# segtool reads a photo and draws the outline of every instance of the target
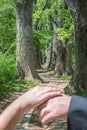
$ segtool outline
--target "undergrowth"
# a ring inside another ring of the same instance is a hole
[[[19,92],[26,89],[29,89],[35,86],[41,82],[39,80],[29,81],[25,81],[27,80],[20,82],[14,82],[16,81],[12,82],[14,81],[9,81],[8,83],[4,84],[0,84],[0,100],[4,98],[5,98],[5,96],[9,95],[11,93],[15,92]]]
[[[58,78],[62,80],[70,82],[69,81],[71,80],[71,76],[65,75],[61,75],[63,76],[58,76]]]

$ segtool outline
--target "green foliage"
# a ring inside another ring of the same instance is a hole
[[[15,45],[16,37],[16,18],[15,13],[16,15],[15,10],[14,1],[6,0],[1,0],[0,3],[0,83],[5,83],[9,81],[9,80],[13,80],[16,74],[16,66],[15,62],[16,54],[15,56],[16,44]]]
[[[86,93],[80,93],[76,95],[82,96],[87,98],[87,93],[85,92]]]
[[[67,9],[64,9],[64,0],[48,0],[37,0],[35,4],[33,6],[33,25],[35,25],[35,27],[33,33],[33,42],[37,47],[39,49],[43,52],[44,51],[45,53],[45,50],[48,44],[52,39],[53,33],[54,30],[50,29],[50,23],[51,23],[53,27],[54,23],[52,20],[56,20],[56,19],[57,17],[59,22],[60,20],[61,26],[61,27],[57,29],[58,35],[58,40],[62,40],[62,41],[70,38],[71,34],[73,33],[73,29],[72,20],[70,13]],[[16,12],[14,4],[15,3],[21,0],[11,0],[13,1],[7,0],[1,0],[0,3],[0,83],[5,83],[9,81],[10,80],[14,79],[16,72],[15,57],[16,57],[15,53],[16,49],[15,47],[16,35]],[[72,39],[70,39],[70,42],[72,42]],[[44,52],[43,55],[44,57]],[[56,22],[58,21],[54,21]],[[50,18],[51,17],[51,20]]]
[[[59,17],[62,23],[62,25],[59,29],[58,27],[57,33],[58,31],[58,39],[62,41],[69,39],[72,34],[73,34],[74,30],[74,28],[72,22],[72,18],[70,13],[69,10],[65,9],[60,9]]]
[[[7,97],[5,96],[11,94],[9,93],[18,92],[24,90],[24,89],[28,89],[35,86],[39,83],[41,82],[39,80],[29,81],[23,80],[25,81],[17,82],[13,82],[11,81],[5,84],[1,84],[0,87],[0,99],[5,98],[3,97]]]
[[[74,28],[72,22],[72,18],[69,10],[65,8],[64,0],[60,1],[62,0],[52,1],[54,0],[45,1],[47,0],[36,0],[38,1],[34,4],[33,9],[33,23],[36,27],[36,31],[34,31],[34,43],[38,48],[42,49],[46,47],[47,46],[47,42],[51,41],[53,32],[50,36],[49,33],[49,31],[46,32],[42,30],[51,30],[49,29],[50,21],[53,27],[54,24],[53,19],[58,25],[58,23],[60,24],[61,22],[61,26],[59,25],[58,29],[54,31],[56,31],[57,34],[58,32],[58,38],[57,36],[58,40],[59,40],[63,41],[68,39],[69,41],[69,43],[73,43],[73,40],[72,35],[74,31]],[[51,16],[51,20],[50,18]]]
[[[40,30],[34,30],[33,33],[33,41],[34,45],[38,47],[38,49],[43,50],[41,49],[45,50],[47,48],[45,48],[51,39],[52,33],[53,32],[48,30],[44,30],[38,31]]]
[[[57,1],[49,0],[50,1],[44,0],[37,0],[37,2],[38,3],[34,4],[33,9],[33,22],[34,26],[36,24],[38,24],[38,30],[41,26],[42,30],[44,27],[44,29],[48,29],[48,26],[50,22],[50,17],[49,19],[50,15],[53,19],[56,17],[56,12],[58,8],[58,6]]]
[[[69,81],[71,80],[71,76],[65,75],[57,77],[62,80]]]
[[[72,25],[69,29],[62,28],[58,28],[58,39],[62,41],[69,39],[74,30]]]
[[[11,43],[15,42],[16,38],[16,22],[15,11],[15,7],[13,1],[7,0],[1,0],[0,3],[0,50],[5,51],[3,52],[7,51],[7,50],[11,44]]]
[[[44,0],[36,0],[38,1],[34,4],[33,9],[33,24],[35,27],[35,31],[34,29],[33,34],[34,38],[33,36],[33,42],[38,48],[39,49],[43,52],[47,47],[48,43],[51,42],[53,33],[53,30],[48,28],[50,28],[50,22],[52,22],[50,18],[50,16],[53,20],[54,19],[57,17],[56,11],[57,13],[58,7],[57,1],[49,0],[50,1]]]
[[[8,56],[4,54],[0,53],[0,83],[5,83],[9,81],[9,80],[13,80],[15,78],[16,72],[15,58],[15,56],[14,55],[10,55]]]

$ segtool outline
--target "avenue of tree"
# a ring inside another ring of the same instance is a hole
[[[16,75],[16,78],[21,79],[34,80],[32,79],[38,78],[38,75],[36,69],[40,68],[43,64],[45,68],[51,68],[53,69],[56,76],[64,75],[68,75],[72,76],[70,83],[70,86],[78,93],[83,92],[87,92],[87,82],[86,78],[87,68],[87,57],[86,59],[87,51],[87,42],[86,37],[87,39],[86,28],[87,24],[86,20],[87,12],[87,7],[86,0],[82,1],[83,0],[75,0],[77,1],[71,0],[35,0],[18,0],[14,1],[6,0],[1,0],[0,11],[0,56],[1,60],[0,63],[0,77],[2,77],[0,81],[0,83],[8,81]],[[7,75],[8,79],[4,77],[6,77]],[[15,63],[16,60],[16,65]],[[3,70],[2,68],[3,65]]]

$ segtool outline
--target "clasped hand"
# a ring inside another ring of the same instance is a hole
[[[59,120],[66,120],[67,118],[69,107],[71,99],[71,97],[64,94],[51,98],[44,103],[39,106],[38,109],[40,119],[43,125],[44,124],[45,124],[52,120],[56,119]]]

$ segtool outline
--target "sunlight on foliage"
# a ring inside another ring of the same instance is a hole
[[[72,22],[72,18],[70,13],[69,10],[64,9],[60,9],[59,16],[61,20],[63,26],[62,26],[57,29],[58,35],[58,39],[62,41],[69,39],[70,37],[74,32],[74,28]]]
[[[0,53],[0,83],[5,83],[9,81],[10,80],[14,79],[16,75],[16,67],[15,60],[15,56],[13,55],[6,56],[5,54]]]
[[[57,32],[58,30],[58,39],[62,41],[69,39],[69,38],[74,31],[73,26],[72,26],[68,29],[62,28],[58,28]]]

